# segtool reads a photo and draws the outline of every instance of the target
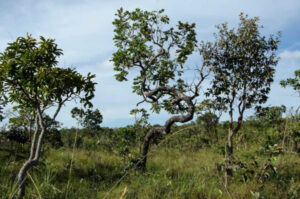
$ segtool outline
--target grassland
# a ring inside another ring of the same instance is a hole
[[[300,159],[299,154],[290,151],[288,147],[283,150],[275,144],[271,147],[264,149],[265,135],[247,126],[235,141],[235,162],[232,166],[234,175],[228,178],[228,187],[225,186],[224,175],[224,156],[225,134],[220,133],[219,141],[207,142],[208,138],[205,133],[195,133],[194,129],[183,132],[171,134],[156,144],[152,145],[145,173],[138,169],[134,161],[138,155],[138,144],[130,145],[128,153],[121,153],[119,149],[125,147],[117,144],[113,145],[107,141],[106,147],[102,137],[84,137],[81,142],[76,148],[66,146],[54,148],[46,144],[40,164],[28,172],[27,181],[26,198],[61,199],[70,198],[95,198],[160,199],[221,198],[298,198],[300,190]],[[0,156],[0,194],[2,199],[13,198],[17,190],[16,181],[16,174],[27,156],[28,146],[14,143],[10,145],[2,145]],[[111,141],[121,143],[112,138]],[[72,140],[74,136],[67,136]],[[99,139],[103,140],[99,144]]]

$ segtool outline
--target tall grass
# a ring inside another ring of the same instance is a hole
[[[45,150],[39,165],[31,170],[27,180],[28,184],[25,199],[40,198],[46,199],[85,198],[150,199],[219,198],[298,198],[300,194],[300,156],[294,153],[286,153],[270,156],[262,147],[263,141],[258,138],[261,132],[248,128],[243,131],[251,131],[251,137],[238,136],[235,141],[235,157],[246,167],[237,167],[233,176],[229,178],[228,188],[224,186],[224,174],[221,166],[224,162],[223,147],[225,142],[220,135],[220,141],[209,144],[201,143],[202,134],[192,135],[172,134],[157,145],[153,145],[148,157],[147,171],[143,172],[135,168],[129,169],[130,160],[111,150],[103,150],[99,147],[91,147],[95,150],[80,148],[60,148],[56,149],[52,148]],[[4,151],[0,151],[0,199],[12,198],[17,189],[15,178],[23,160],[10,156]],[[274,169],[264,169],[269,161]],[[131,148],[132,152],[138,148]],[[72,172],[70,178],[70,168]]]

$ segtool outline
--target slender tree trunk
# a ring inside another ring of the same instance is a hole
[[[214,131],[216,139],[216,141],[217,143],[219,139],[218,136],[218,131],[216,127],[214,130]]]
[[[31,168],[37,165],[38,163],[41,151],[42,143],[45,131],[45,128],[42,121],[42,117],[40,111],[36,119],[36,129],[34,133],[31,145],[30,156],[26,162],[24,163],[19,172],[17,178],[17,182],[19,186],[18,199],[22,199],[24,197],[25,193],[26,183],[25,184],[26,179],[25,179],[27,171]],[[41,131],[39,137],[38,135],[39,131],[39,127],[41,127]]]
[[[287,132],[288,124],[288,117],[286,117],[284,131],[284,133],[282,141],[282,148],[284,149],[286,145],[287,141],[286,132]]]
[[[233,136],[234,134],[232,129],[230,127],[228,131],[227,146],[227,156],[230,160],[232,158],[233,152]]]
[[[26,186],[25,181],[26,180],[25,177],[27,171],[32,167],[37,165],[38,163],[38,161],[36,160],[28,159],[23,165],[18,174],[18,178],[17,182],[19,186],[18,199],[22,199],[23,198],[25,194],[25,190]]]
[[[224,175],[224,181],[225,181],[224,185],[227,189],[228,183],[228,176],[232,176],[232,171],[231,166],[230,164],[233,157],[233,136],[234,134],[232,128],[229,128],[228,133],[226,149],[226,156],[227,161],[225,162]]]

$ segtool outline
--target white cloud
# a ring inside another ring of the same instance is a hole
[[[149,10],[166,9],[165,13],[170,16],[171,24],[179,20],[192,22],[196,22],[200,40],[212,39],[212,33],[216,31],[215,25],[228,21],[231,27],[238,23],[238,14],[242,11],[246,13],[251,17],[258,15],[261,19],[261,24],[265,25],[264,33],[270,34],[279,30],[283,30],[283,39],[289,40],[289,33],[284,32],[285,28],[298,23],[300,18],[300,0],[242,0],[187,0],[183,1],[165,0],[137,0],[123,1],[119,0],[107,1],[102,0],[66,1],[61,0],[45,1],[25,0],[23,1],[0,1],[1,10],[0,15],[0,52],[4,49],[7,43],[27,33],[32,33],[34,37],[43,36],[54,38],[64,53],[61,59],[61,66],[75,66],[79,72],[85,74],[89,72],[96,74],[97,84],[94,102],[94,106],[102,111],[104,118],[104,125],[117,126],[122,123],[130,122],[129,112],[141,98],[132,92],[131,82],[117,82],[114,77],[113,64],[109,61],[114,51],[112,21],[117,10],[121,7],[132,10],[138,7]],[[297,63],[300,58],[300,49],[298,45],[295,51],[283,51],[279,56],[283,59],[279,62],[277,75],[278,79],[291,74],[298,64],[293,64],[290,60]],[[73,124],[68,111],[61,111],[59,119],[69,127]],[[156,122],[162,122],[167,118],[167,114],[153,115],[151,121]],[[281,88],[274,88],[270,97],[271,102],[278,93],[282,92]],[[65,110],[69,110],[72,104],[65,106]],[[281,100],[289,101],[286,97]],[[194,66],[194,59],[190,63]],[[288,49],[289,45],[284,47]]]
[[[291,51],[285,50],[283,52],[279,54],[279,57],[284,60],[296,60],[300,59],[300,50]]]

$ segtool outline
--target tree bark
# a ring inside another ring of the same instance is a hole
[[[227,155],[229,159],[231,159],[233,154],[233,136],[234,134],[232,129],[230,127],[228,131],[227,146]]]
[[[140,165],[139,165],[142,170],[145,170],[146,168],[147,156],[149,149],[151,140],[155,137],[155,135],[163,134],[165,130],[165,128],[163,127],[153,127],[147,134],[144,139],[144,141],[142,149],[142,157]]]
[[[17,182],[19,187],[18,198],[18,199],[22,199],[24,197],[25,193],[25,187],[26,189],[25,182],[25,176],[28,170],[32,167],[37,165],[38,164],[38,160],[36,160],[28,159],[23,165],[18,174],[18,178]]]
[[[45,127],[42,120],[42,114],[40,111],[37,113],[36,122],[36,129],[34,133],[31,145],[30,155],[28,160],[24,163],[19,172],[17,178],[17,182],[19,187],[18,198],[18,199],[22,199],[24,197],[25,193],[26,184],[25,183],[26,179],[25,179],[27,171],[31,168],[37,165],[40,157],[40,155],[42,144],[43,139],[45,131]],[[41,127],[41,131],[39,137],[38,135],[39,131],[39,127]]]

